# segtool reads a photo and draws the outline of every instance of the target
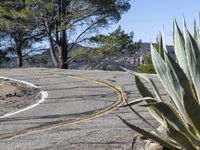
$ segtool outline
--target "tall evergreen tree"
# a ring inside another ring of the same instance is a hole
[[[124,12],[128,11],[130,7],[129,0],[69,0],[53,0],[49,1],[45,0],[40,0],[40,2],[38,1],[36,6],[32,8],[39,12],[35,20],[38,20],[41,24],[41,29],[44,29],[48,38],[49,45],[52,58],[54,63],[56,67],[67,69],[69,60],[69,52],[73,49],[74,45],[84,40],[85,36],[86,38],[89,32],[90,33],[98,30],[112,23],[120,20],[121,16]]]
[[[31,47],[33,43],[35,43],[37,40],[42,38],[42,31],[38,32],[37,28],[37,24],[33,22],[30,23],[30,20],[34,19],[32,18],[33,14],[32,13],[28,8],[25,2],[26,1],[20,0],[14,0],[10,1],[9,0],[1,2],[0,7],[0,32],[4,34],[4,40],[8,40],[11,41],[6,43],[10,43],[8,45],[3,48],[5,49],[14,51],[17,57],[17,67],[22,67],[23,57],[23,50],[27,50],[26,49]]]
[[[99,35],[89,38],[89,42],[92,44],[93,43],[97,45],[95,49],[92,51],[91,51],[92,53],[101,54],[102,57],[106,57],[107,56],[121,53],[121,54],[125,51],[133,52],[132,53],[132,54],[137,50],[138,50],[141,44],[141,41],[137,42],[133,42],[133,39],[134,33],[132,32],[128,34],[129,33],[125,33],[125,31],[121,29],[120,25],[117,29],[107,35]]]
[[[104,59],[104,58],[116,55],[122,55],[125,53],[134,54],[136,50],[138,50],[141,44],[141,40],[137,41],[139,42],[135,42],[134,43],[133,38],[134,33],[132,32],[128,34],[129,33],[125,33],[125,31],[121,29],[120,25],[117,29],[107,35],[102,35],[104,34],[97,35],[90,38],[88,38],[88,44],[92,45],[89,51],[83,48],[80,48],[73,52],[72,55],[74,57],[76,56],[82,59],[84,59],[90,61],[98,61]]]
[[[9,5],[15,6],[11,11],[17,12],[16,15],[19,14],[25,18],[32,18],[27,22],[30,24],[37,24],[39,29],[45,32],[48,39],[49,47],[51,56],[55,66],[60,68],[67,69],[69,61],[69,52],[73,49],[74,45],[84,40],[84,38],[88,36],[88,32],[89,33],[96,31],[111,24],[119,21],[122,14],[129,10],[130,7],[129,0],[68,0],[13,0],[1,2],[5,5],[1,7],[6,7]],[[20,12],[15,10],[18,6],[22,6]]]

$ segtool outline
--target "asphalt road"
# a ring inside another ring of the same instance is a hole
[[[0,119],[0,141],[0,149],[5,150],[74,150],[127,150],[131,148],[132,139],[134,132],[121,122],[117,116],[118,115],[132,122],[145,129],[149,130],[149,127],[146,125],[127,108],[108,109],[103,116],[98,115],[103,110],[111,106],[116,103],[115,107],[119,106],[119,95],[110,88],[100,84],[79,79],[69,77],[69,75],[78,75],[104,81],[114,85],[118,85],[122,86],[127,94],[129,99],[134,99],[140,97],[136,88],[133,77],[127,73],[123,72],[88,71],[72,70],[46,69],[39,69],[33,68],[31,69],[0,69],[0,76],[4,76],[29,82],[41,87],[44,90],[48,91],[48,97],[45,102],[42,103],[36,107],[26,111],[6,118]],[[145,116],[154,126],[158,126],[158,125],[144,108],[136,107],[136,110]],[[151,76],[156,82],[163,93],[162,88],[156,76]]]

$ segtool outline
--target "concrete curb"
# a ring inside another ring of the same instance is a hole
[[[47,91],[41,90],[40,93],[41,97],[40,95],[41,98],[36,102],[38,103],[36,103],[24,108],[17,111],[8,113],[2,116],[0,116],[0,118],[4,118],[9,117],[16,114],[29,110],[39,105],[45,101],[48,96],[48,95]],[[7,79],[11,81],[18,82],[24,84],[25,84],[32,87],[41,89],[41,88],[31,83],[25,81],[19,80],[14,79],[0,76],[0,79]]]

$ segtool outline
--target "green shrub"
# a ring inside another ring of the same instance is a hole
[[[151,55],[149,54],[145,54],[144,57],[144,64],[141,65],[137,67],[137,72],[142,73],[146,73],[155,74],[156,72],[153,65],[151,58]]]
[[[151,64],[142,64],[144,65],[140,65],[137,69],[137,72],[142,73],[147,73],[152,74],[156,73],[153,65]]]
[[[171,150],[200,150],[200,34],[199,29],[195,23],[194,37],[189,33],[185,24],[183,31],[180,30],[175,20],[174,22],[173,33],[174,41],[174,48],[177,60],[177,62],[169,56],[168,51],[164,43],[161,35],[160,41],[160,45],[157,49],[151,44],[151,51],[152,61],[156,71],[169,97],[169,102],[163,101],[163,98],[157,88],[153,81],[142,74],[137,73],[127,70],[129,72],[135,76],[136,85],[142,97],[142,98],[133,101],[127,102],[126,107],[131,107],[133,112],[134,112],[149,125],[151,126],[154,132],[149,132],[142,129],[121,118],[124,123],[134,130],[156,141],[165,147]],[[167,135],[162,134],[156,129],[144,118],[134,110],[131,106],[139,103],[143,107],[147,107],[154,118],[162,125],[166,128]],[[141,82],[140,77],[148,81],[152,85],[154,93],[148,90],[148,88]],[[141,104],[142,101],[146,104]]]

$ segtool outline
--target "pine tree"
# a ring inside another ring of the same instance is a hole
[[[86,37],[88,38],[89,33],[93,33],[109,25],[114,22],[114,23],[118,22],[121,18],[122,14],[129,10],[130,7],[129,0],[66,0],[23,0],[13,1],[9,0],[7,1],[3,1],[0,7],[1,12],[1,6],[5,8],[11,4],[11,14],[15,14],[15,17],[23,16],[23,18],[28,19],[28,24],[37,24],[37,30],[44,31],[46,36],[48,40],[50,53],[55,66],[60,68],[67,69],[69,61],[69,53],[73,48],[76,44],[82,42]],[[10,14],[9,16],[5,19],[9,20]],[[19,12],[18,7],[21,7]],[[5,24],[2,26],[6,26]]]
[[[40,1],[38,8],[40,13],[37,17],[39,21],[43,23],[41,28],[45,28],[44,29],[48,38],[49,45],[52,58],[55,65],[60,68],[68,68],[69,58],[69,53],[77,43],[82,42],[86,36],[90,33],[98,30],[112,23],[120,20],[122,14],[127,11],[130,7],[128,0],[81,0],[83,1],[77,0],[57,0],[53,1]]]
[[[117,29],[107,35],[99,35],[92,37],[88,39],[91,44],[95,44],[98,46],[91,51],[91,55],[98,55],[96,56],[97,58],[99,54],[99,57],[105,58],[106,56],[119,54],[123,54],[125,50],[127,52],[132,52],[132,54],[137,50],[139,49],[141,42],[142,41],[134,42],[133,41],[133,32],[129,33],[125,33],[125,31],[121,29],[120,25]]]
[[[17,59],[17,67],[22,67],[23,57],[24,52],[22,51],[25,50],[31,47],[33,43],[42,38],[42,31],[37,32],[37,24],[31,21],[35,18],[31,17],[34,16],[32,12],[28,9],[27,4],[22,0],[13,0],[11,1],[7,0],[0,3],[0,33],[4,33],[4,37],[0,37],[11,42],[7,42],[7,47],[3,48],[16,53]]]

